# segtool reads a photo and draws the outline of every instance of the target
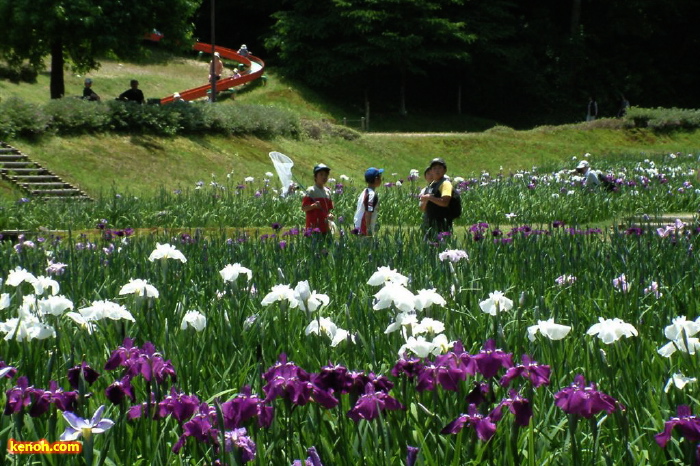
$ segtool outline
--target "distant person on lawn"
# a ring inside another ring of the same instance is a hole
[[[246,45],[247,44],[242,44],[237,53],[242,56],[247,58],[250,54],[250,53]]]
[[[99,96],[92,88],[93,82],[91,78],[86,78],[84,82],[83,96],[81,97],[85,100],[92,101],[99,101],[101,100]]]
[[[357,206],[354,218],[354,225],[359,235],[368,236],[372,236],[376,230],[379,200],[376,188],[381,185],[383,169],[378,169],[370,166],[365,173],[365,179],[367,186],[358,197]]]
[[[620,106],[617,115],[618,118],[622,118],[622,117],[626,116],[628,108],[630,107],[630,103],[623,94],[622,96],[621,94]]]
[[[427,200],[422,197],[426,192],[433,180],[432,168],[429,165],[424,171],[424,178],[426,182],[426,186],[419,191],[419,208],[423,213],[423,222],[422,222],[424,230],[427,230],[428,226],[428,219],[426,210],[427,204]]]
[[[314,185],[309,187],[306,191],[302,201],[302,210],[306,215],[306,229],[317,229],[324,234],[328,234],[331,230],[333,215],[330,211],[334,208],[333,203],[330,197],[330,189],[325,186],[329,178],[330,168],[323,164],[318,164],[313,168],[314,181]]]
[[[595,96],[590,96],[587,108],[587,112],[586,121],[591,121],[595,120],[598,116],[598,104],[596,100]]]
[[[221,61],[219,52],[215,52],[213,60],[210,63],[210,70],[209,81],[216,80],[218,81],[221,77],[224,67],[222,61]]]
[[[126,90],[126,91],[119,95],[118,100],[126,101],[135,102],[139,104],[144,104],[145,99],[142,91],[138,88],[139,84],[138,80],[132,79],[130,82],[130,89]]]
[[[594,188],[600,185],[601,183],[597,173],[590,168],[590,164],[587,160],[583,160],[576,166],[575,172],[584,177],[584,185],[588,187]]]
[[[452,232],[453,219],[449,215],[449,211],[448,207],[450,203],[453,188],[451,182],[445,177],[447,169],[446,162],[441,158],[434,158],[430,164],[430,170],[432,174],[433,180],[426,190],[424,194],[420,196],[421,202],[425,202],[425,210],[427,218],[427,225],[426,238],[434,238],[438,233],[445,232]]]

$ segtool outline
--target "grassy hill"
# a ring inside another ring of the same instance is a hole
[[[700,132],[682,132],[659,134],[646,130],[618,130],[612,121],[601,120],[593,123],[537,128],[527,131],[516,131],[471,116],[410,114],[406,117],[385,115],[372,121],[372,128],[393,129],[394,133],[363,133],[359,139],[350,140],[325,134],[296,140],[280,138],[265,140],[249,137],[202,136],[192,137],[159,137],[143,135],[106,134],[74,137],[48,137],[37,140],[13,140],[9,142],[68,180],[95,196],[113,190],[147,194],[163,186],[170,189],[192,186],[197,182],[233,173],[234,180],[248,176],[259,177],[273,169],[267,154],[274,150],[287,154],[296,162],[295,175],[304,183],[310,182],[310,169],[315,163],[324,162],[333,168],[333,174],[360,175],[367,166],[381,166],[404,177],[414,168],[421,170],[432,157],[441,156],[447,160],[452,174],[466,175],[484,170],[494,172],[503,167],[506,171],[535,166],[552,168],[571,165],[571,157],[590,152],[594,158],[622,153],[691,152],[700,150]],[[208,67],[206,57],[172,57],[155,50],[149,62],[131,64],[105,60],[99,70],[90,74],[95,83],[93,87],[105,99],[113,98],[127,88],[130,79],[137,78],[147,98],[165,96],[206,82]],[[241,89],[234,100],[225,95],[216,105],[236,105],[240,102],[284,108],[311,122],[342,122],[342,118],[359,119],[359,111],[341,107],[326,101],[312,91],[288,81],[268,69],[267,86],[253,85]],[[48,74],[41,74],[36,84],[0,82],[0,99],[14,96],[39,104],[48,100]],[[67,95],[80,95],[84,76],[66,74]],[[16,197],[21,195],[0,181],[0,195]],[[418,130],[443,132],[438,134],[398,132]]]

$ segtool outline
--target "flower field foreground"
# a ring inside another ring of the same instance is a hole
[[[583,183],[583,177],[569,172],[577,163],[577,156],[554,170],[536,166],[527,171],[469,174],[466,167],[451,164],[449,173],[455,186],[460,190],[465,212],[455,223],[465,227],[477,222],[547,224],[555,219],[572,225],[626,218],[644,213],[653,217],[666,212],[695,212],[700,201],[700,186],[697,179],[697,154],[591,156],[585,153],[585,158],[605,176],[605,187],[596,188],[595,196]],[[96,224],[119,228],[268,228],[272,222],[290,227],[304,223],[304,215],[300,208],[302,189],[295,195],[280,197],[279,179],[271,172],[214,174],[192,186],[161,190],[155,195],[144,197],[123,192],[104,192],[95,203],[44,202],[24,198],[14,202],[0,202],[0,231],[12,229],[34,230],[47,229],[77,230],[94,229]],[[424,186],[421,166],[408,173],[391,173],[390,165],[384,174],[385,184],[377,189],[381,202],[379,224],[394,226],[419,226],[423,217],[417,208],[417,195]],[[332,191],[337,224],[351,230],[358,192],[366,186],[360,174],[333,173],[329,185]]]
[[[518,464],[689,464],[695,461],[699,437],[697,366],[700,296],[694,292],[698,263],[698,227],[679,221],[664,227],[606,231],[570,227],[551,217],[551,228],[536,229],[524,224],[502,229],[485,223],[473,224],[429,244],[412,228],[370,238],[348,235],[332,238],[280,228],[274,238],[137,237],[106,235],[97,242],[71,237],[0,243],[0,394],[2,438],[23,441],[79,439],[88,464],[277,464],[417,465]],[[27,460],[6,454],[6,463]]]

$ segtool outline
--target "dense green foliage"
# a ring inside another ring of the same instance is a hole
[[[0,0],[0,54],[9,64],[17,68],[26,60],[33,69],[42,71],[46,68],[44,61],[46,55],[51,54],[51,98],[61,98],[65,93],[63,77],[65,64],[69,64],[74,70],[82,72],[99,67],[98,58],[111,54],[125,58],[143,56],[144,50],[142,42],[145,35],[156,28],[166,35],[166,43],[178,48],[185,47],[190,43],[193,29],[191,18],[201,0],[176,0],[167,2],[143,0],[102,1],[98,0]]]
[[[497,119],[516,127],[584,120],[588,95],[596,94],[602,116],[616,116],[623,93],[634,106],[700,108],[700,93],[694,83],[698,65],[686,57],[699,46],[697,36],[679,42],[678,33],[691,27],[687,19],[700,16],[700,4],[691,0],[673,0],[662,3],[649,0],[594,2],[568,1],[457,0],[449,2],[403,1],[370,2],[326,0],[322,2],[291,2],[273,1],[237,8],[238,13],[256,18],[259,30],[246,25],[247,38],[235,27],[230,28],[233,43],[245,41],[276,66],[316,86],[325,85],[326,92],[361,107],[366,89],[374,112],[398,112],[400,75],[402,70],[395,61],[405,54],[412,54],[412,66],[407,67],[407,106],[409,112],[425,109],[453,112],[458,109],[458,93],[461,88],[461,112]],[[453,31],[438,37],[428,35],[421,24],[440,17],[448,17],[453,25],[461,25],[458,36]],[[416,41],[404,48],[397,47],[395,56],[389,58],[382,39],[389,40],[396,31],[406,41]],[[359,30],[368,23],[379,25],[384,17],[394,20],[384,36],[379,28],[364,35]],[[432,54],[451,51],[460,49],[444,62],[434,62]],[[206,38],[208,31],[207,15],[198,20],[198,31]],[[218,19],[221,32],[236,16],[230,15]],[[436,13],[420,8],[428,4],[442,5],[442,12]],[[278,19],[271,30],[261,8]],[[270,48],[261,52],[263,36]],[[474,39],[464,44],[464,35]],[[219,36],[222,41],[227,37],[224,31]]]
[[[183,134],[214,133],[231,135],[238,134],[254,135],[260,137],[285,136],[293,137],[299,134],[301,127],[297,116],[288,111],[270,106],[255,105],[217,106],[204,103],[160,105],[141,105],[119,101],[91,102],[79,99],[63,99],[50,102],[43,106],[33,105],[18,99],[9,99],[0,103],[0,137],[6,138],[36,136],[47,134],[71,135],[110,131],[144,134],[167,135]]]

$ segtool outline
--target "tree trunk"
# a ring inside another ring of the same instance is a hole
[[[406,70],[402,66],[400,74],[400,107],[399,112],[401,116],[407,115],[406,104],[405,94],[406,80]]]
[[[364,130],[369,132],[370,116],[370,102],[369,100],[367,88],[365,88],[364,92],[364,96],[365,118],[365,126]]]
[[[50,95],[51,99],[61,99],[65,94],[64,71],[64,60],[62,42],[61,37],[56,37],[51,44],[51,64],[50,87]]]
[[[457,114],[460,115],[462,114],[462,85],[458,83],[457,96]]]

